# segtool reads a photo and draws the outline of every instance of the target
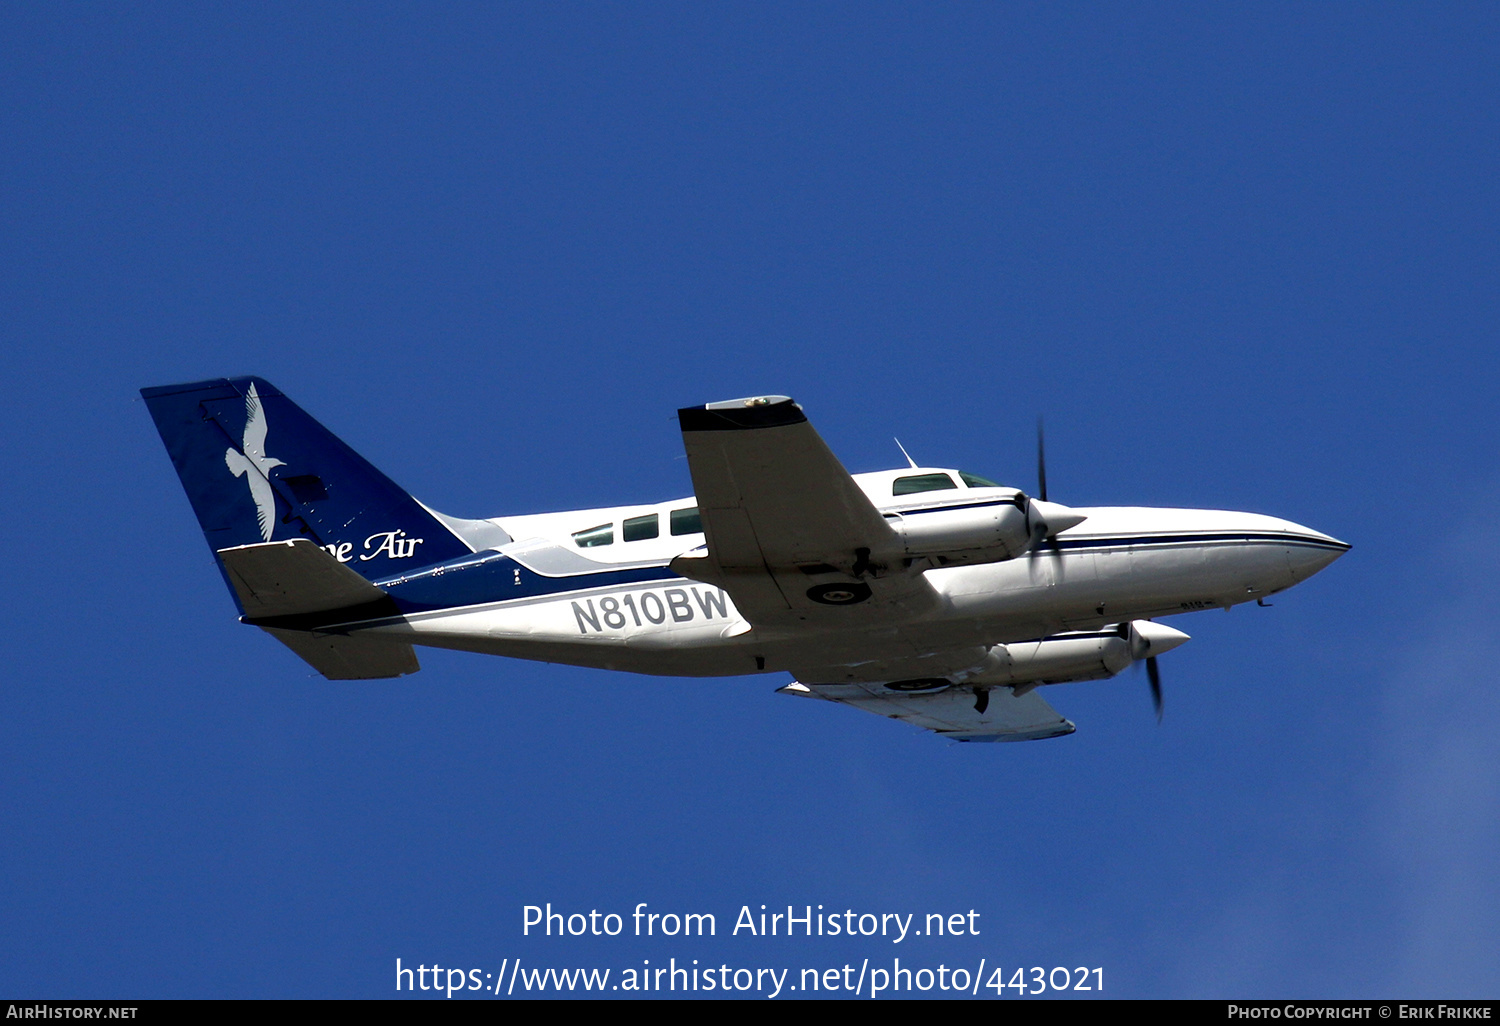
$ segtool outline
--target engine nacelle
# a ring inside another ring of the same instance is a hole
[[[1075,632],[1032,641],[992,646],[985,663],[962,682],[968,685],[1059,683],[1100,679],[1114,676],[1129,666],[1133,661],[1161,654],[1189,640],[1189,635],[1170,627],[1148,621],[1134,621],[1128,624],[1099,631]]]
[[[1019,491],[1007,497],[982,501],[956,508],[905,511],[885,514],[887,523],[900,540],[903,547],[902,555],[907,561],[926,560],[933,566],[967,565],[1002,561],[1020,556],[1044,540],[1085,520],[1086,516],[1059,504],[1030,499]]]
[[[1051,683],[1090,680],[1111,677],[1128,667],[1132,661],[1128,640],[1115,634],[1089,632],[1076,635],[1064,635],[1033,641],[993,646],[984,667],[965,682],[972,684],[1017,684],[1047,682]]]
[[[886,521],[901,541],[904,556],[909,559],[929,558],[937,566],[994,562],[1013,558],[1025,552],[1032,542],[1032,528],[1023,505],[1026,501],[1024,496],[1019,496],[1019,502],[1001,501],[957,508],[926,510],[919,509],[886,514]]]

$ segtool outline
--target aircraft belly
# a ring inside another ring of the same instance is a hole
[[[1042,554],[986,565],[930,571],[928,576],[949,601],[951,621],[968,625],[971,641],[998,642],[1036,637],[1066,629],[1077,618],[1094,615],[1097,575],[1093,553],[1066,553],[1060,556]]]
[[[567,593],[556,597],[505,602],[457,610],[411,614],[404,620],[358,632],[396,636],[417,644],[578,665],[672,675],[718,675],[755,672],[755,660],[726,638],[744,626],[728,597],[720,589],[689,582],[673,581]]]
[[[755,672],[753,660],[729,646],[713,649],[660,650],[644,652],[627,646],[486,636],[430,634],[411,638],[414,644],[536,661],[661,676],[711,677],[737,675]]]

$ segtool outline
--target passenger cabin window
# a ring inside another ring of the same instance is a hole
[[[657,538],[659,534],[659,517],[654,513],[649,515],[623,520],[623,541],[628,542]]]
[[[670,511],[670,530],[671,536],[702,533],[701,518],[697,507]]]
[[[963,481],[967,485],[971,488],[988,488],[1001,487],[998,483],[968,473],[960,472],[959,476]]]
[[[957,486],[947,474],[927,474],[897,478],[893,485],[893,495],[897,496],[936,490],[956,489]]]
[[[583,548],[603,546],[612,544],[614,539],[614,527],[613,523],[608,523],[572,534],[577,547]]]

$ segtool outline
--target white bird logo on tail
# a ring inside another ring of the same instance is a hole
[[[225,461],[228,468],[235,477],[245,476],[257,511],[257,517],[263,540],[270,541],[274,529],[275,509],[274,493],[268,478],[270,468],[286,465],[283,461],[265,455],[265,442],[268,430],[268,423],[253,382],[246,397],[246,422],[242,444],[243,453],[233,448],[226,449]]]

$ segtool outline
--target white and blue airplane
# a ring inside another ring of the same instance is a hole
[[[1132,507],[1069,507],[1047,501],[1040,449],[1037,497],[952,468],[923,467],[850,475],[789,397],[762,396],[682,409],[678,413],[695,495],[663,503],[471,520],[442,515],[413,498],[267,382],[251,376],[141,390],[244,621],[268,632],[330,680],[388,678],[418,671],[414,644],[646,674],[708,677],[768,672],[793,674],[783,693],[844,703],[969,742],[1059,737],[1076,729],[1036,692],[1040,685],[1107,678],[1144,659],[1160,717],[1158,656],[1189,639],[1155,618],[1261,600],[1311,576],[1348,550],[1348,544],[1286,520],[1244,512]]]

